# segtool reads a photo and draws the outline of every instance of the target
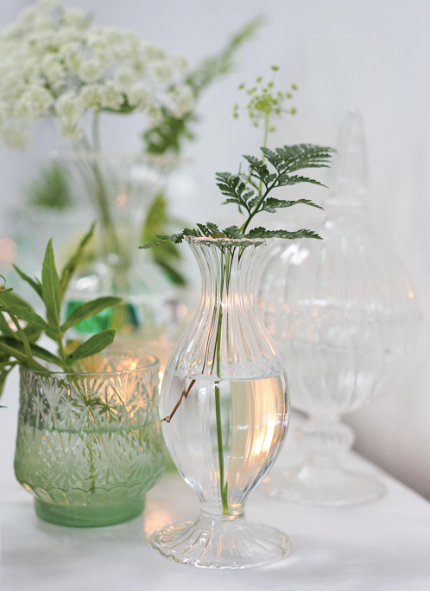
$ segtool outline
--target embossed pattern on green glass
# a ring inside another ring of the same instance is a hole
[[[20,405],[15,461],[15,473],[19,482],[35,496],[37,514],[43,519],[58,524],[85,527],[107,525],[133,518],[143,510],[146,492],[158,481],[164,469],[164,454],[158,416],[158,361],[153,357],[121,353],[109,353],[82,364],[82,373],[71,374],[39,372],[21,368]]]

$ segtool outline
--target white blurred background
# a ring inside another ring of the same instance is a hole
[[[220,194],[214,183],[214,172],[219,170],[236,171],[242,153],[255,153],[260,143],[261,132],[253,129],[245,118],[235,121],[232,117],[233,104],[243,99],[237,88],[241,82],[251,83],[258,75],[267,73],[271,64],[280,65],[278,81],[282,89],[296,83],[299,89],[294,102],[299,114],[282,121],[270,141],[272,146],[302,141],[334,146],[340,125],[350,105],[358,105],[366,127],[370,178],[370,224],[405,263],[414,281],[424,318],[415,360],[401,382],[381,400],[349,417],[357,435],[356,448],[383,468],[430,499],[430,399],[428,389],[430,378],[429,304],[430,288],[430,203],[428,169],[430,157],[430,78],[429,73],[430,39],[428,32],[430,4],[427,0],[303,0],[157,0],[73,0],[67,3],[95,13],[95,23],[131,29],[170,51],[184,53],[193,66],[203,57],[218,50],[246,21],[258,15],[266,15],[267,21],[254,40],[243,47],[238,55],[236,71],[210,88],[199,105],[200,124],[196,129],[199,140],[189,145],[191,191],[186,199],[180,194],[172,204],[174,211],[192,222],[220,218]],[[25,153],[6,151],[0,152],[0,258],[14,232],[7,214],[22,197],[24,187],[50,148],[58,144],[55,126],[48,123],[37,127],[34,145]],[[139,149],[139,117],[111,118],[102,125],[102,140],[105,150],[114,145],[115,151]],[[2,0],[0,4],[0,26],[8,24],[28,2],[21,0]],[[308,196],[317,201],[323,199],[320,190],[310,187]]]

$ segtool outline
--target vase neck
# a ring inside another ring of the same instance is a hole
[[[255,295],[259,270],[259,263],[266,247],[266,241],[215,241],[193,238],[188,240],[201,270],[202,286],[200,304],[194,319],[178,343],[170,361],[170,370],[189,377],[201,375],[218,379],[238,380],[255,379],[277,375],[283,372],[283,365],[275,346],[262,321],[257,308]]]
[[[243,247],[237,246],[226,247],[190,241],[191,248],[198,262],[201,273],[202,285],[200,306],[219,307],[221,314],[228,314],[237,313],[244,314],[254,313],[255,280],[257,266],[266,246],[265,242]]]

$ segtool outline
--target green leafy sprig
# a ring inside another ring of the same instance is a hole
[[[260,17],[247,23],[228,43],[218,54],[209,57],[202,61],[195,69],[188,73],[183,83],[193,88],[194,99],[198,100],[203,92],[217,79],[233,70],[235,54],[242,45],[253,37],[256,31],[265,20]],[[192,126],[199,120],[193,110],[180,118],[176,117],[165,105],[162,109],[162,118],[159,124],[150,129],[143,134],[143,138],[145,145],[145,151],[150,154],[161,155],[170,152],[176,154],[180,153],[185,139],[193,140],[195,136]]]
[[[78,323],[99,313],[103,310],[120,303],[121,298],[108,296],[95,299],[78,306],[63,322],[62,317],[62,306],[69,283],[84,255],[85,248],[93,236],[94,224],[89,231],[82,239],[75,252],[58,275],[52,243],[52,239],[48,242],[42,266],[41,280],[29,276],[15,265],[15,269],[21,278],[32,287],[44,304],[46,314],[45,318],[36,313],[32,306],[4,285],[0,286],[0,396],[7,376],[16,364],[37,370],[47,371],[43,361],[56,366],[64,372],[72,372],[77,361],[96,354],[100,352],[112,343],[115,337],[115,330],[105,330],[93,335],[86,341],[71,347],[65,340],[66,333]],[[53,353],[35,343],[44,332],[56,344],[57,352]]]
[[[321,209],[319,205],[307,199],[289,200],[278,199],[271,196],[272,191],[280,187],[291,186],[302,183],[308,183],[325,187],[322,183],[308,177],[296,174],[299,170],[329,167],[333,149],[328,147],[321,147],[310,144],[300,144],[279,148],[274,151],[261,147],[263,158],[260,159],[252,156],[244,156],[249,166],[247,173],[216,173],[217,185],[226,199],[223,204],[235,204],[246,218],[242,226],[231,226],[221,230],[214,223],[198,224],[196,229],[185,228],[183,232],[169,236],[157,235],[159,241],[151,244],[145,244],[140,248],[147,248],[170,241],[177,244],[182,242],[186,236],[201,236],[211,238],[249,239],[274,237],[287,239],[310,238],[321,239],[318,234],[310,230],[304,229],[293,232],[284,229],[276,230],[269,230],[263,227],[248,229],[250,224],[257,215],[263,212],[275,213],[280,209],[288,208],[299,204],[303,204]]]

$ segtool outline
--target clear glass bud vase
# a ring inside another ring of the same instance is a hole
[[[247,523],[244,513],[244,505],[250,493],[265,476],[277,457],[285,438],[289,415],[289,399],[282,360],[254,305],[254,291],[256,267],[266,246],[265,240],[225,240],[201,238],[187,238],[192,250],[198,261],[202,276],[202,291],[200,305],[192,322],[179,341],[168,362],[163,382],[160,409],[165,440],[173,460],[184,479],[197,495],[201,504],[200,515],[196,521],[168,526],[152,535],[151,544],[164,555],[182,563],[208,568],[243,568],[263,565],[279,560],[289,552],[289,542],[283,533],[271,527]]]
[[[78,272],[69,289],[68,313],[83,302],[97,297],[114,293],[123,298],[123,303],[77,325],[78,332],[91,333],[108,328],[116,328],[120,335],[143,329],[147,331],[163,325],[169,320],[169,302],[175,298],[174,289],[162,272],[151,260],[148,252],[137,250],[142,241],[142,229],[150,206],[157,192],[163,187],[169,173],[174,166],[174,161],[160,158],[154,158],[138,154],[117,154],[82,150],[78,152],[53,154],[61,163],[69,169],[73,185],[73,191],[88,214],[88,226],[92,220],[97,219],[95,246],[96,250]]]

